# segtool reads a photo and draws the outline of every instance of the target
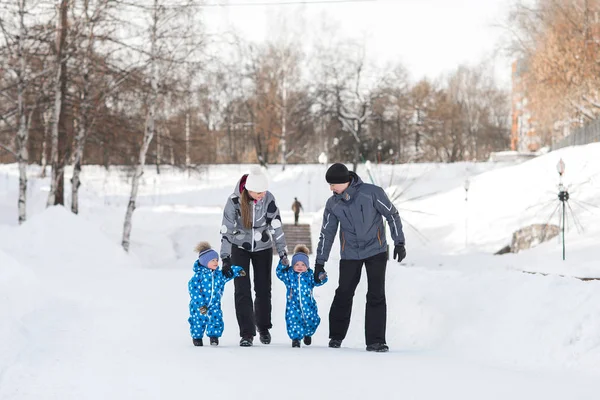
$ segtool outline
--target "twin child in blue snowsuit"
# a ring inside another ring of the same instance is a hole
[[[312,337],[320,323],[316,301],[313,296],[313,291],[314,287],[323,285],[328,280],[327,276],[324,272],[315,277],[313,271],[309,268],[308,249],[306,246],[298,245],[294,250],[294,254],[292,258],[291,265],[286,266],[280,262],[277,267],[276,272],[277,277],[285,284],[287,290],[286,295],[287,300],[286,307],[286,323],[288,335],[292,341],[292,347],[300,347],[300,339],[304,339],[305,345],[310,345],[312,341]]]
[[[189,306],[190,316],[188,320],[194,346],[203,346],[203,339],[204,334],[209,337],[211,345],[218,345],[224,329],[221,299],[225,284],[236,277],[245,276],[245,272],[241,266],[231,266],[232,277],[226,277],[218,267],[219,256],[217,252],[211,248],[207,242],[202,242],[197,245],[195,250],[200,254],[193,267],[195,273],[188,283],[188,289],[190,296],[190,302]],[[286,319],[287,331],[292,343],[292,347],[300,347],[300,340],[304,339],[305,345],[311,345],[312,337],[320,323],[316,301],[313,296],[313,288],[322,285],[327,282],[327,276],[324,272],[315,277],[312,271],[309,267],[308,250],[306,246],[298,245],[294,250],[291,265],[283,265],[280,261],[276,270],[277,277],[286,285],[287,290]]]
[[[232,266],[233,275],[229,277],[224,276],[218,266],[219,254],[206,242],[201,242],[195,247],[199,255],[193,267],[195,273],[188,283],[188,289],[190,296],[189,310],[191,315],[188,319],[193,345],[202,347],[204,334],[209,337],[211,345],[218,345],[218,338],[222,336],[224,326],[221,305],[221,299],[225,284],[234,278],[245,275],[245,271],[240,266]]]

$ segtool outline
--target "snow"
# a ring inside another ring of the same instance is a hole
[[[49,180],[40,178],[38,166],[29,168],[28,222],[17,227],[17,165],[0,165],[0,399],[93,399],[182,398],[189,395],[213,398],[284,398],[532,399],[596,399],[600,384],[600,281],[583,281],[575,277],[600,277],[600,229],[599,144],[554,151],[529,161],[443,164],[369,165],[371,176],[391,193],[403,193],[395,200],[404,220],[416,228],[406,227],[408,258],[401,264],[389,261],[387,280],[389,354],[372,354],[364,351],[364,316],[365,276],[357,290],[349,334],[341,350],[327,349],[327,315],[337,283],[339,251],[336,243],[326,267],[331,281],[315,291],[322,320],[312,346],[293,350],[284,328],[285,288],[273,279],[273,344],[240,349],[231,282],[226,286],[223,302],[225,333],[218,348],[192,346],[187,325],[187,285],[195,255],[192,247],[202,239],[218,247],[222,207],[240,175],[251,168],[246,165],[211,166],[190,174],[169,168],[147,168],[141,183],[138,209],[134,212],[131,253],[125,253],[119,245],[129,190],[126,171],[91,166],[83,168],[80,215],[61,207],[45,208]],[[305,207],[299,222],[310,224],[315,245],[324,205],[330,191],[324,180],[325,165],[288,165],[284,171],[277,165],[266,170],[285,222],[293,221],[291,205],[296,196]],[[566,235],[567,258],[564,262],[559,238],[517,254],[494,256],[494,252],[509,242],[513,231],[531,223],[545,223],[556,205],[558,177],[555,166],[561,157],[567,165],[564,183],[572,188],[572,208],[584,229],[581,233],[571,223]],[[364,181],[371,181],[365,165],[357,170]],[[467,202],[463,181],[470,180]]]

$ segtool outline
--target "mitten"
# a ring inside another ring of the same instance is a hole
[[[397,244],[394,249],[394,253],[393,258],[400,262],[406,257],[406,253],[405,246],[402,244]]]
[[[288,267],[289,267],[289,260],[286,253],[284,252],[280,257],[280,261],[283,266]]]
[[[323,273],[326,277],[326,273],[324,269],[324,264],[315,264],[314,279],[316,283],[320,283],[322,280],[321,278]]]
[[[227,278],[232,278],[233,276],[233,272],[231,268],[231,259],[228,257],[227,257],[223,259],[222,271],[223,275]]]

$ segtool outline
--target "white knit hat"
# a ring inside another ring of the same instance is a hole
[[[264,192],[268,190],[268,180],[267,176],[263,174],[259,168],[253,168],[248,175],[246,180],[245,187],[247,190],[255,192]]]

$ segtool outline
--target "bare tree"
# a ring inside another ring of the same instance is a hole
[[[519,68],[519,78],[523,83],[529,103],[527,107],[535,115],[536,131],[551,131],[558,126],[567,128],[598,118],[600,114],[600,61],[597,55],[600,50],[600,26],[597,21],[598,6],[596,1],[586,0],[538,0],[533,4],[517,3],[513,7],[507,27],[512,34],[510,50],[521,59],[520,64],[525,68]]]
[[[14,35],[10,35],[2,20],[0,22],[7,46],[8,55],[14,62],[8,62],[6,66],[10,68],[16,77],[17,83],[16,137],[14,151],[10,150],[17,160],[19,171],[18,221],[21,225],[26,219],[27,168],[28,161],[27,144],[29,128],[28,124],[26,100],[27,96],[27,80],[26,82],[27,68],[25,42],[27,38],[27,31],[25,23],[26,4],[26,0],[19,0],[17,8],[17,31]],[[8,150],[8,147],[3,147]]]
[[[18,218],[20,224],[26,221],[27,197],[27,166],[29,162],[28,148],[29,144],[29,135],[33,114],[41,101],[41,96],[37,95],[33,89],[36,80],[49,72],[43,69],[43,62],[41,70],[36,70],[36,62],[44,58],[38,54],[42,38],[33,22],[35,18],[32,14],[32,6],[25,0],[17,0],[12,5],[14,9],[8,9],[4,18],[0,18],[0,29],[3,34],[5,45],[0,48],[0,71],[7,71],[10,75],[6,81],[6,87],[0,89],[0,93],[4,99],[8,100],[9,111],[4,114],[0,108],[0,122],[6,124],[9,128],[11,141],[15,144],[0,144],[0,147],[12,154],[18,163],[19,175]]]
[[[67,156],[66,119],[66,113],[64,101],[67,90],[67,56],[66,52],[67,24],[67,19],[69,4],[69,0],[57,0],[57,4],[58,16],[56,26],[55,72],[54,93],[54,107],[51,138],[52,147],[51,154],[52,171],[51,176],[51,184],[47,204],[49,206],[59,204],[64,206],[64,168]]]
[[[351,158],[355,170],[361,158],[361,152],[365,143],[365,139],[368,134],[368,120],[371,114],[374,97],[378,92],[374,89],[380,85],[383,75],[379,76],[377,72],[367,73],[370,69],[366,60],[363,46],[353,42],[337,43],[328,56],[323,53],[319,86],[320,100],[321,104],[328,108],[338,121],[342,131],[347,133],[352,140],[352,151]]]
[[[102,20],[103,14],[109,6],[109,0],[103,0],[97,3],[93,9],[90,6],[90,0],[83,0],[83,8],[81,18],[81,27],[79,35],[78,46],[81,51],[80,55],[81,63],[81,86],[79,100],[80,105],[79,110],[79,117],[77,120],[77,132],[74,139],[72,156],[73,170],[73,174],[71,180],[71,211],[76,214],[79,212],[79,188],[81,184],[80,177],[85,144],[96,115],[93,111],[92,81],[94,73],[92,70],[92,66],[95,56],[96,33],[95,31],[96,27]]]
[[[168,74],[172,72],[175,67],[185,65],[184,61],[187,56],[185,38],[185,26],[181,27],[180,20],[184,13],[192,11],[193,1],[188,2],[185,6],[177,6],[171,7],[168,3],[161,0],[153,0],[152,6],[143,8],[151,13],[149,35],[149,49],[143,49],[141,53],[147,55],[148,60],[150,87],[145,106],[146,112],[144,126],[144,133],[133,175],[132,180],[130,197],[125,216],[122,241],[122,247],[129,252],[133,213],[135,209],[140,180],[143,174],[147,153],[152,140],[157,135],[158,115],[157,111],[162,97],[161,90],[163,86],[168,86]]]

